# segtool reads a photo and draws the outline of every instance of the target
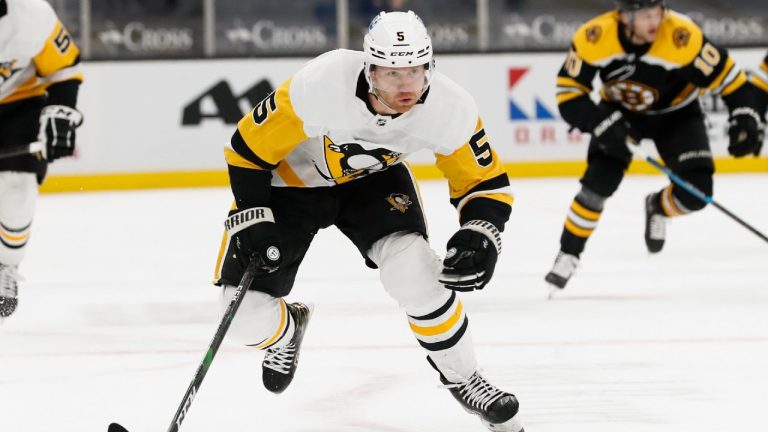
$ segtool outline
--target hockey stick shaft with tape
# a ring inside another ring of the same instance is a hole
[[[720,204],[714,200],[712,196],[707,195],[690,183],[680,177],[670,169],[659,162],[642,150],[638,144],[628,142],[627,145],[632,152],[668,176],[672,182],[679,186],[703,202],[710,204],[753,233],[768,243],[768,236],[767,236]]]
[[[170,432],[177,432],[181,425],[207,372],[242,301],[248,288],[254,279],[258,271],[257,263],[254,259],[247,268],[223,316],[216,332],[201,363],[180,404],[167,431]],[[108,432],[128,432],[124,427],[116,423],[109,424]]]

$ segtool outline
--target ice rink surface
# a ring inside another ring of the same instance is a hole
[[[575,179],[512,180],[516,201],[493,282],[483,291],[462,295],[481,364],[490,381],[518,395],[527,432],[706,432],[766,430],[768,397],[768,244],[713,208],[671,222],[664,252],[650,257],[643,243],[643,202],[645,194],[666,184],[662,176],[629,176],[608,205],[582,259],[582,267],[563,293],[547,302],[543,278],[556,254],[565,213],[579,185]],[[165,431],[218,324],[218,290],[210,284],[225,214],[231,201],[228,189],[209,189],[44,195],[40,199],[28,255],[20,271],[27,279],[20,288],[20,307],[14,316],[0,325],[0,432],[106,431],[108,423],[117,420],[133,432]],[[313,302],[317,308],[308,330],[296,379],[286,393],[275,397],[261,386],[261,354],[225,341],[182,426],[182,431],[272,432],[485,431],[477,419],[464,413],[437,379],[411,333],[401,311],[379,286],[377,271],[367,269],[356,251],[334,227],[318,234],[289,299]],[[768,232],[768,175],[716,175],[716,200],[760,229]],[[421,183],[434,248],[440,253],[458,224],[443,182]]]

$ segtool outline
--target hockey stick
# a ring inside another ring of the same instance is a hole
[[[0,159],[10,158],[11,157],[35,153],[42,152],[44,148],[44,144],[36,141],[29,144],[7,148],[8,149],[0,149]]]
[[[203,359],[198,368],[195,375],[186,392],[167,431],[170,432],[177,432],[189,409],[221,343],[243,299],[248,288],[251,284],[257,272],[256,259],[249,264],[225,312],[223,317]],[[116,423],[111,423],[108,428],[108,432],[128,432],[124,427]]]
[[[694,196],[708,204],[709,203],[768,243],[768,237],[764,234],[737,216],[714,200],[712,196],[708,196],[693,185],[680,177],[671,170],[650,156],[642,150],[639,144],[628,142],[627,145],[632,152],[665,174],[676,184],[681,187]]]

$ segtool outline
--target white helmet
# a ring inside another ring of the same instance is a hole
[[[422,92],[428,88],[434,69],[434,62],[432,58],[432,44],[428,32],[421,19],[412,11],[406,12],[382,12],[373,19],[369,25],[368,33],[364,37],[363,47],[364,55],[364,74],[369,86],[369,92],[374,92],[371,76],[371,69],[373,65],[395,68],[426,65],[425,81]]]

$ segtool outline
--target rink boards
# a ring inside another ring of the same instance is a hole
[[[78,148],[76,158],[58,161],[52,167],[43,191],[91,190],[224,185],[227,181],[222,149],[234,130],[236,121],[265,95],[290,76],[306,62],[306,58],[274,58],[119,62],[91,62],[85,64],[85,81],[81,88],[79,105],[85,116],[85,122],[78,132]],[[437,55],[437,68],[462,85],[475,97],[492,144],[507,166],[510,175],[520,177],[578,175],[582,172],[589,135],[568,132],[568,125],[560,118],[555,101],[555,76],[563,60],[563,53],[511,54]],[[737,160],[727,157],[727,112],[721,99],[706,95],[703,99],[710,123],[710,137],[719,172],[768,172],[768,158]],[[433,166],[433,155],[413,154],[409,160],[420,178],[439,178],[440,174]],[[733,50],[735,59],[745,69],[756,68],[765,50]],[[656,173],[651,167],[636,162],[629,172]]]

